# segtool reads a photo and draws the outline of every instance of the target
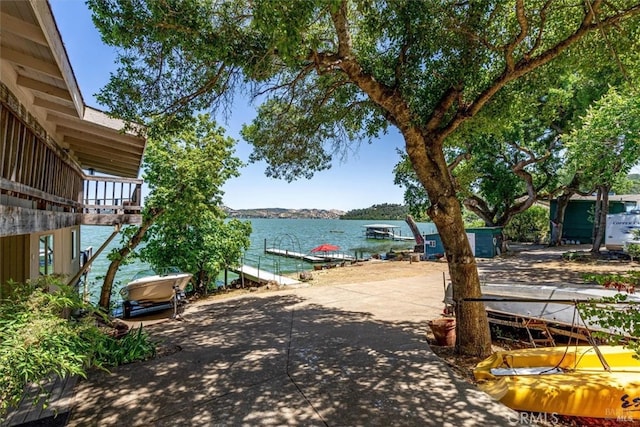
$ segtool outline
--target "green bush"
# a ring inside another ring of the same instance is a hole
[[[94,309],[83,303],[75,291],[53,276],[44,276],[27,284],[9,283],[6,288],[10,290],[0,301],[0,420],[8,409],[18,403],[27,384],[39,384],[54,375],[62,377],[73,375],[85,377],[87,369],[94,367],[103,368],[146,358],[154,354],[155,348],[143,330],[128,334],[122,339],[116,339],[97,326]],[[71,315],[75,313],[84,313],[80,316]]]
[[[521,242],[527,242],[540,243],[548,241],[549,227],[549,210],[541,206],[533,206],[525,211],[514,216],[504,228],[503,232],[506,239]]]

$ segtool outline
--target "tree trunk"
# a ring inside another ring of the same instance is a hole
[[[115,276],[123,260],[141,243],[144,236],[148,230],[164,211],[164,209],[152,209],[149,215],[144,215],[142,223],[134,234],[125,245],[117,251],[118,255],[111,262],[106,273],[101,291],[99,302],[99,307],[108,313],[110,307],[110,300]]]
[[[457,197],[454,180],[449,171],[441,145],[442,141],[437,139],[427,141],[428,137],[409,128],[404,134],[408,153],[414,169],[427,192],[431,203],[428,214],[436,226],[445,250],[453,291],[453,296],[456,306],[456,351],[460,354],[483,357],[491,355],[491,337],[484,303],[464,301],[468,298],[479,298],[481,294],[480,283],[476,263],[465,231],[460,202]]]
[[[479,298],[481,294],[480,283],[476,263],[467,238],[458,200],[455,196],[451,196],[446,199],[441,199],[439,209],[430,210],[431,217],[436,225],[444,247],[449,268],[449,272],[453,286],[453,298],[455,302],[456,324],[456,351],[461,354],[483,357],[488,356],[491,352],[491,340],[486,311],[483,303],[464,301],[468,298]]]
[[[553,246],[560,246],[562,240],[564,219],[569,202],[570,199],[573,193],[565,193],[557,198],[557,206],[554,218],[552,222],[552,229],[550,245]]]
[[[608,194],[610,187],[607,185],[598,186],[598,192],[594,217],[593,242],[591,252],[595,254],[599,253],[602,244],[604,239],[604,234],[606,221],[606,217],[608,210]]]

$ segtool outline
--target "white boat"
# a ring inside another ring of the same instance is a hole
[[[159,274],[152,270],[148,270],[137,273],[133,280],[120,290],[120,294],[125,302],[129,302],[134,301],[140,305],[147,304],[159,304],[171,302],[176,292],[183,292],[191,279],[192,275],[188,273],[176,272],[171,272],[164,274]]]
[[[487,311],[531,319],[540,320],[565,326],[587,327],[591,330],[599,330],[607,332],[615,332],[600,327],[595,319],[583,319],[576,307],[576,303],[591,301],[600,301],[604,298],[612,299],[621,292],[611,289],[607,289],[601,286],[560,284],[556,285],[495,284],[483,284],[481,288],[482,296]],[[626,300],[631,304],[640,304],[640,294],[626,294]],[[617,308],[622,309],[626,304],[619,304]]]

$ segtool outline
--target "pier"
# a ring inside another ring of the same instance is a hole
[[[334,261],[351,261],[355,259],[354,257],[349,255],[338,253],[329,254],[325,255],[310,255],[292,251],[280,249],[272,248],[265,248],[265,253],[273,255],[281,256],[290,258],[299,259],[311,263],[322,263]]]
[[[240,275],[240,276],[258,283],[265,283],[273,281],[281,285],[293,285],[300,284],[300,281],[287,277],[278,275],[274,273],[265,270],[261,270],[257,268],[246,265],[243,265],[239,268],[229,270],[232,271]]]

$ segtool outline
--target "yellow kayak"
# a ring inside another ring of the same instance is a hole
[[[569,346],[559,347],[539,348],[497,352],[474,367],[474,375],[481,389],[513,410],[584,417],[632,420],[640,420],[640,360],[634,356],[635,351],[619,346],[603,346],[597,347],[611,371],[606,370],[593,346]]]

